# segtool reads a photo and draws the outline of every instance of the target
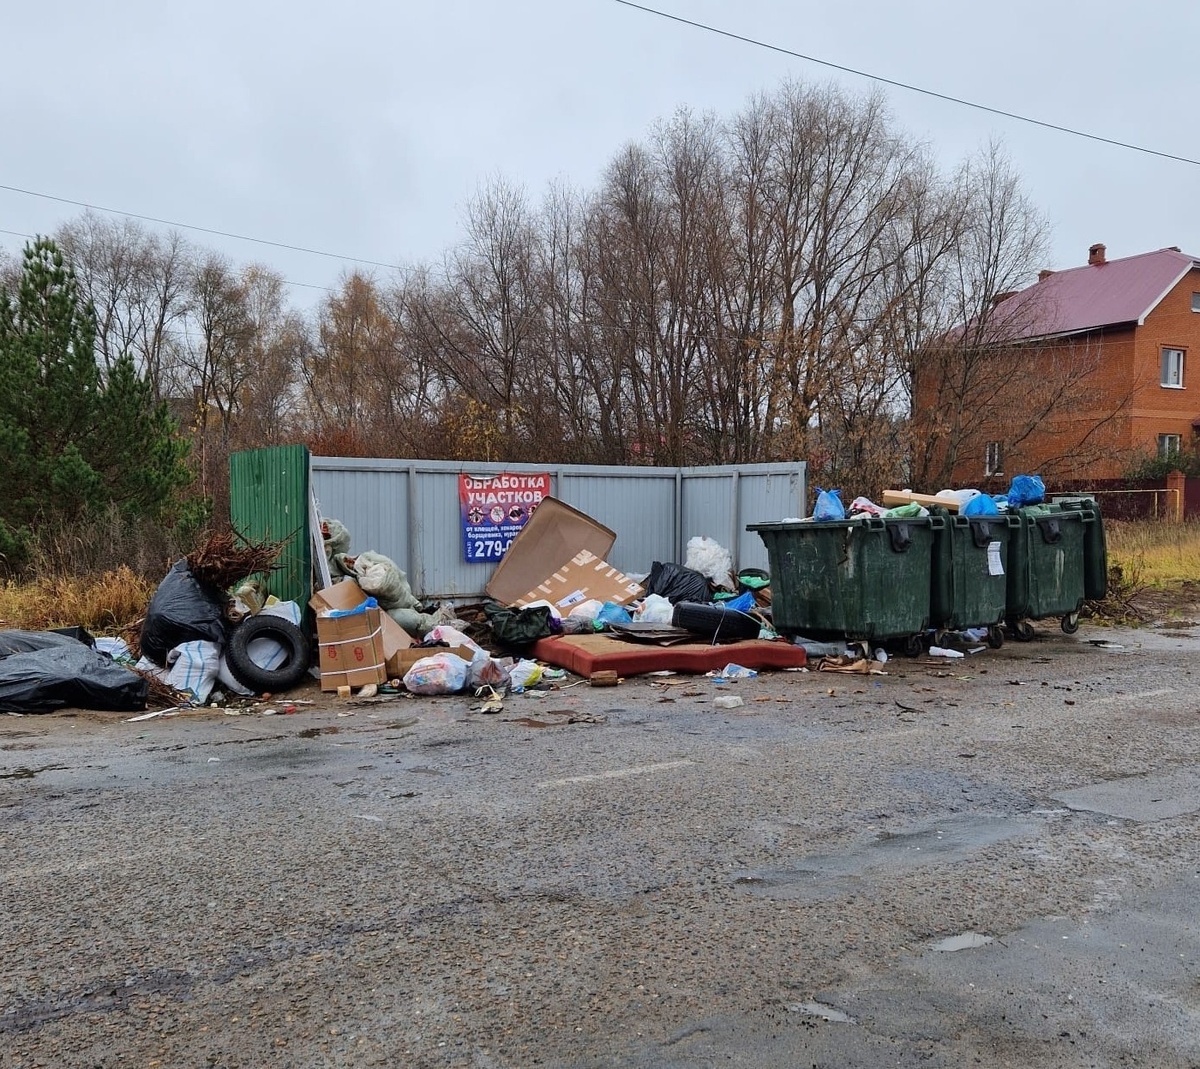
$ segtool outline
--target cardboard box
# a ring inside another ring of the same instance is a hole
[[[389,679],[394,678],[402,678],[407,671],[419,660],[425,657],[443,653],[453,654],[468,662],[472,661],[476,651],[469,647],[433,647],[427,648],[413,647],[398,652],[394,658],[389,658],[387,662]]]
[[[347,579],[315,592],[309,602],[309,606],[320,619],[321,610],[353,608],[365,601],[367,596],[354,580]],[[401,652],[414,644],[415,640],[389,616],[384,612],[380,612],[380,624],[385,666],[388,679],[403,674],[395,670],[396,659]]]
[[[519,606],[542,600],[549,601],[565,616],[577,605],[592,599],[622,604],[632,601],[643,594],[640,583],[631,579],[588,550],[582,550],[542,582],[516,600],[515,604]]]
[[[485,587],[487,593],[503,605],[516,605],[549,576],[574,559],[582,551],[587,551],[602,561],[610,553],[617,537],[615,532],[556,498],[546,497],[539,505],[520,533],[514,540]]]
[[[316,616],[322,691],[335,691],[341,686],[359,687],[369,684],[386,682],[387,676],[384,660],[381,620],[383,615],[377,607],[349,616],[338,617]]]

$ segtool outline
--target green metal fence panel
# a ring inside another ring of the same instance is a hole
[[[303,444],[258,449],[235,453],[230,459],[231,522],[236,532],[249,541],[287,541],[277,568],[267,579],[270,592],[283,600],[296,600],[304,607],[311,594],[312,563],[308,513],[310,494],[308,449]]]

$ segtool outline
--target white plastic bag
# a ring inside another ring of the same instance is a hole
[[[442,624],[432,629],[424,637],[426,642],[439,643],[443,642],[452,647],[467,647],[475,651],[480,651],[481,647],[460,630],[449,625]]]
[[[715,586],[733,589],[734,585],[731,574],[732,570],[732,558],[730,552],[711,538],[697,536],[690,539],[687,545],[687,554],[685,566],[706,576]]]
[[[513,693],[521,693],[525,690],[535,685],[542,679],[543,666],[532,660],[522,659],[512,666],[509,672],[510,687]]]
[[[603,602],[593,599],[580,603],[572,608],[568,617],[593,622],[603,606]]]
[[[403,678],[403,683],[409,692],[421,695],[441,695],[459,693],[466,685],[471,664],[455,655],[444,652],[420,659],[413,664]]]
[[[636,620],[651,623],[656,623],[670,625],[673,620],[674,606],[667,598],[657,594],[648,594],[634,614]]]

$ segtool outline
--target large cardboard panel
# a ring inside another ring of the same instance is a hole
[[[555,571],[547,578],[516,601],[517,606],[541,600],[549,601],[565,616],[577,605],[589,600],[624,604],[638,598],[642,592],[641,584],[631,579],[588,550],[582,550]]]
[[[308,604],[319,619],[322,610],[353,608],[365,601],[367,596],[354,580],[348,579],[314,592]],[[414,645],[416,641],[388,615],[380,611],[380,625],[385,660],[391,660],[402,650]]]
[[[386,682],[381,623],[382,613],[378,608],[371,608],[362,613],[344,617],[316,616],[322,691],[335,691],[341,686],[347,685],[353,687]]]
[[[503,605],[513,605],[560,567],[570,561],[581,551],[586,550],[602,560],[607,557],[616,540],[616,533],[592,518],[553,497],[547,497],[540,504],[521,532],[515,539],[485,587],[486,592]]]

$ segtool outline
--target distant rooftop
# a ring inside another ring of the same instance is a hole
[[[1200,259],[1172,247],[1109,261],[1102,244],[1091,247],[1088,265],[1043,274],[1039,282],[1005,299],[997,311],[997,320],[1010,323],[1027,318],[1020,326],[1020,336],[1031,338],[1072,334],[1118,324],[1141,323],[1149,313],[1192,268],[1200,267]]]

